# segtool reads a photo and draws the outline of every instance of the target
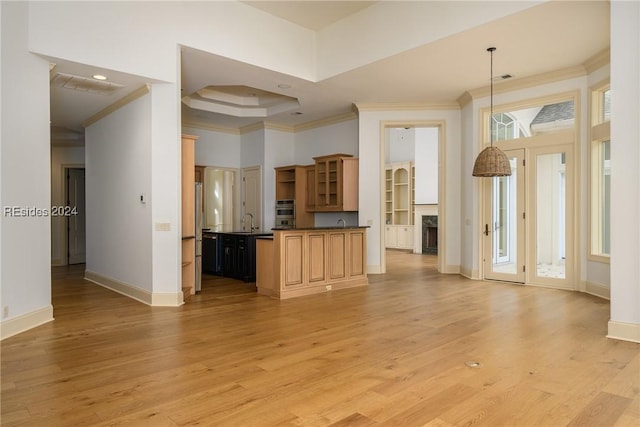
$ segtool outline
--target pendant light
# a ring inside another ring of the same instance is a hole
[[[497,48],[491,47],[486,50],[491,53],[491,92],[490,97],[491,101],[490,114],[490,146],[482,150],[475,161],[474,167],[472,175],[479,177],[488,177],[511,176],[511,166],[508,158],[505,153],[498,148],[493,146],[493,137],[494,139],[493,125],[493,53]]]

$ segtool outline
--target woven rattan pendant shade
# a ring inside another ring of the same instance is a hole
[[[482,177],[509,176],[511,175],[511,168],[509,160],[505,153],[496,147],[490,146],[484,149],[478,156],[475,162],[473,172],[473,176]]]
[[[491,47],[486,50],[491,53],[491,93],[490,97],[491,103],[491,114],[490,118],[491,128],[491,145],[482,150],[476,159],[472,175],[478,177],[490,177],[509,176],[512,174],[509,160],[505,153],[498,148],[493,146],[493,53],[497,48]]]

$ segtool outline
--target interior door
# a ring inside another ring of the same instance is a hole
[[[484,279],[525,283],[525,188],[524,149],[516,149],[504,151],[510,161],[512,175],[504,177],[495,177],[485,180],[485,193],[490,196],[485,206],[483,230],[484,258]]]
[[[67,221],[67,246],[68,264],[78,264],[85,263],[86,259],[86,228],[85,191],[85,168],[69,168],[67,171],[67,205],[68,209],[65,213]]]
[[[254,221],[254,225],[257,230],[262,230],[262,207],[261,178],[261,171],[259,166],[242,169],[242,203],[243,215],[250,213],[253,215]],[[246,221],[242,226],[244,231],[249,231],[250,226],[248,217],[247,216]]]

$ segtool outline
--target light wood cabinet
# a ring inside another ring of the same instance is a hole
[[[348,154],[334,154],[334,155],[315,157],[315,211],[326,212],[358,211],[358,159]]]
[[[413,249],[413,231],[415,196],[415,168],[412,162],[399,162],[387,164],[385,171],[385,246],[389,248],[409,249]]]
[[[194,162],[195,152],[195,142],[198,137],[190,135],[182,135],[181,142],[181,190],[182,196],[181,205],[182,230],[181,228],[182,242],[182,268],[181,285],[184,296],[193,295],[195,292],[195,279],[196,275],[195,254],[195,193],[194,189],[195,179],[195,166]]]
[[[315,164],[305,166],[306,178],[307,189],[306,190],[305,200],[306,208],[307,212],[315,212],[315,196],[316,192],[315,175]]]
[[[256,282],[258,293],[282,299],[324,292],[337,289],[368,285],[366,269],[366,228],[358,228],[332,229],[286,230],[275,230],[273,239],[257,239],[256,244],[257,257]]]
[[[306,166],[293,165],[280,167],[275,168],[276,180],[276,200],[294,200],[295,204],[295,227],[313,227],[315,220],[313,211],[308,210],[308,186],[307,182],[308,176],[308,171]]]

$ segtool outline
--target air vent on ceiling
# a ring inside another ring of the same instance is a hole
[[[116,83],[101,81],[95,79],[61,73],[56,73],[51,80],[51,86],[91,93],[105,95],[111,95],[120,89],[125,86]]]

